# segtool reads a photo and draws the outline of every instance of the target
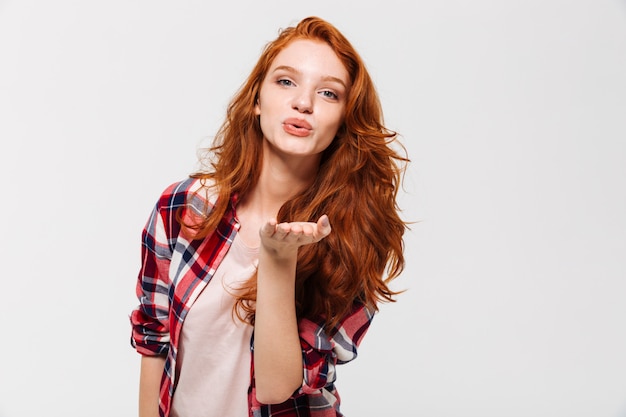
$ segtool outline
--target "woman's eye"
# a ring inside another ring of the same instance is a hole
[[[335,100],[339,98],[338,97],[334,92],[327,90],[325,90],[321,92],[323,96],[328,98],[335,99]]]
[[[280,79],[276,82],[279,84],[285,86],[289,86],[293,85],[292,81],[287,79]]]

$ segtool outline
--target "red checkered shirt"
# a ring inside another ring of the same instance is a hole
[[[214,232],[202,240],[189,240],[181,235],[181,226],[176,217],[177,209],[186,205],[187,210],[199,214],[215,203],[215,196],[206,193],[197,179],[188,179],[171,185],[162,194],[152,212],[143,231],[142,261],[136,289],[140,304],[132,312],[130,318],[132,329],[131,344],[141,355],[166,356],[164,375],[161,385],[159,407],[161,417],[169,416],[175,384],[175,373],[180,333],[186,315],[194,302],[210,280],[229,249],[240,226],[235,214],[236,198],[232,197],[230,206]],[[357,348],[371,323],[374,313],[362,305],[355,305],[353,310],[329,333],[324,330],[322,320],[301,319],[298,324],[302,350],[304,376],[302,385],[285,403],[268,405],[256,401],[253,360],[251,368],[251,381],[248,393],[249,417],[269,417],[273,416],[290,417],[333,417],[342,416],[339,410],[340,399],[334,384],[336,379],[335,365],[352,361],[357,355]],[[253,357],[253,344],[251,340],[251,353]]]

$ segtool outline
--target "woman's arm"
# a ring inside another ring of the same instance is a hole
[[[261,240],[257,278],[257,291],[254,344],[254,361],[257,401],[266,404],[284,403],[302,384],[303,378],[302,352],[298,330],[295,307],[295,277],[298,247],[317,242],[327,236],[331,229],[327,217],[323,215],[317,223],[284,223],[277,225],[275,221],[267,222],[260,232]]]
[[[285,402],[302,383],[303,377],[302,355],[298,332],[295,309],[295,254],[278,260],[262,249],[259,254],[259,266],[257,278],[257,295],[255,321],[254,352],[256,393],[258,401],[265,404],[273,404]]]
[[[142,356],[141,361],[140,376],[139,399],[139,417],[159,417],[159,406],[160,384],[164,369],[165,361],[165,357],[161,356]]]

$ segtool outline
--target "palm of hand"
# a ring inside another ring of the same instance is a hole
[[[261,227],[260,232],[261,245],[267,249],[278,254],[286,254],[296,251],[301,246],[318,242],[330,234],[331,228],[327,216],[323,214],[317,222],[288,222],[277,224],[276,220],[271,220],[267,222]]]

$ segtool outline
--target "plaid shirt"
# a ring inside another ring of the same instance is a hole
[[[240,226],[235,214],[236,197],[232,197],[230,207],[213,233],[201,240],[188,240],[180,234],[182,225],[176,220],[177,209],[186,206],[189,211],[201,213],[208,203],[209,209],[215,203],[214,196],[202,195],[200,180],[190,178],[171,185],[164,191],[153,210],[143,231],[142,261],[136,289],[140,304],[132,312],[130,318],[132,329],[131,344],[141,355],[166,356],[166,360],[160,393],[160,417],[169,416],[175,384],[175,373],[180,333],[185,317],[195,300],[208,283],[227,252]],[[262,404],[256,401],[253,360],[251,368],[251,381],[248,393],[249,417],[269,417],[273,416],[290,417],[333,417],[342,416],[339,410],[339,396],[334,386],[336,365],[348,362],[357,356],[357,348],[373,317],[373,312],[361,305],[356,306],[331,332],[324,332],[322,320],[301,319],[298,324],[303,356],[304,377],[302,386],[285,403],[270,405]]]

